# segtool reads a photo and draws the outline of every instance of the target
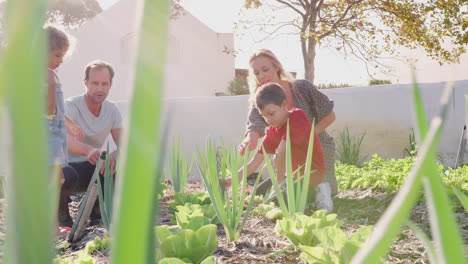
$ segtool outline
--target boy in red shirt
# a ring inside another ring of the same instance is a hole
[[[306,161],[311,130],[311,123],[303,110],[295,108],[288,109],[288,103],[283,89],[277,83],[268,83],[258,88],[256,92],[256,107],[269,125],[266,131],[263,146],[265,150],[268,154],[276,154],[275,163],[278,182],[282,182],[285,178],[286,168],[286,149],[287,125],[289,120],[292,166],[293,172],[300,168],[303,174]],[[319,140],[318,135],[314,135],[313,153],[310,180],[310,187],[319,186],[316,189],[316,204],[319,209],[327,210],[330,214],[333,208],[332,200],[328,192],[330,188],[326,183],[322,183],[325,173],[325,166],[323,150]],[[257,154],[249,163],[247,167],[247,176],[256,171],[264,159],[263,150],[261,147]],[[267,179],[259,185],[258,193],[266,192],[267,188],[271,187],[271,179]],[[239,177],[242,178],[243,173],[241,168],[239,172]]]

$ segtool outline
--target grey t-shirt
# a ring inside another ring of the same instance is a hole
[[[86,104],[84,95],[68,98],[65,102],[65,112],[70,119],[73,120],[83,131],[86,137],[81,141],[84,143],[100,149],[104,144],[112,129],[122,128],[122,118],[119,110],[115,104],[106,100],[102,104],[101,113],[96,117],[90,112]],[[69,162],[79,162],[86,161],[87,157],[68,152]]]

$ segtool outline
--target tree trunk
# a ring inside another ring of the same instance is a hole
[[[316,53],[315,49],[317,44],[315,38],[313,37],[308,37],[307,48],[306,45],[306,39],[301,40],[304,42],[302,46],[303,46],[302,50],[303,56],[305,75],[305,79],[309,80],[310,82],[314,83],[315,75],[315,59]]]

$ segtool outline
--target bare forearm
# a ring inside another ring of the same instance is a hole
[[[246,169],[246,174],[247,176],[255,172],[264,160],[264,155],[262,154],[257,153],[257,155],[250,161],[249,162]],[[238,172],[239,181],[243,179],[244,172],[242,167]]]
[[[78,155],[87,156],[94,148],[91,146],[83,143],[78,140],[73,136],[69,134],[67,135],[68,151],[70,152]]]
[[[323,132],[335,121],[336,117],[334,112],[332,110],[328,115],[322,118],[319,122],[315,124],[314,133],[317,135],[321,134]]]
[[[282,182],[284,180],[286,171],[286,143],[283,139],[278,147],[275,160],[275,164],[278,182]]]

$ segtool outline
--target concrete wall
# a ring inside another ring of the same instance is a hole
[[[335,111],[337,118],[328,130],[337,140],[339,133],[348,126],[352,134],[357,135],[366,132],[363,144],[363,152],[370,155],[376,153],[385,158],[400,158],[404,156],[404,149],[409,146],[408,137],[414,122],[411,85],[380,85],[382,86],[362,87],[321,90],[335,101]],[[169,149],[173,137],[180,137],[182,152],[191,155],[196,153],[197,148],[203,148],[207,138],[221,139],[227,144],[237,145],[243,138],[248,107],[248,96],[232,96],[224,97],[164,98],[163,123],[168,124],[166,141]],[[439,154],[445,165],[452,166],[454,161],[463,126],[465,122],[465,102],[464,95],[468,93],[468,80],[455,82],[455,89],[440,143]],[[429,83],[420,85],[422,95],[427,116],[431,118],[438,113],[440,96],[446,83]],[[127,123],[128,117],[129,103],[121,100],[118,104]],[[4,154],[9,152],[3,133],[3,141],[0,141]],[[195,168],[194,177],[198,174]]]
[[[232,33],[216,33],[187,12],[177,19],[169,21],[169,37],[165,71],[165,97],[179,97],[212,96],[217,92],[225,91],[229,82],[234,78],[234,57],[223,52],[225,46],[233,48],[234,42]],[[128,100],[131,96],[132,92],[131,88],[134,77],[135,50],[137,21],[135,0],[122,0],[77,29],[69,33],[76,38],[76,46],[74,52],[67,58],[59,69],[59,75],[64,86],[64,95],[68,97],[83,93],[84,89],[83,76],[85,66],[94,59],[102,59],[111,63],[115,68],[116,73],[110,97],[111,100]]]
[[[360,135],[366,131],[362,151],[370,156],[375,153],[385,158],[399,158],[404,157],[404,149],[409,147],[409,135],[414,125],[411,84],[404,85],[389,85],[321,90],[335,101],[335,111],[337,118],[328,130],[337,140],[343,128],[348,127],[352,135]],[[181,150],[188,155],[195,154],[197,147],[202,149],[208,136],[218,139],[222,139],[226,144],[238,144],[243,138],[248,105],[248,96],[173,98],[164,100],[164,117],[168,124],[168,137],[181,137]],[[463,126],[465,122],[465,103],[464,94],[468,94],[468,80],[456,82],[454,93],[441,140],[439,154],[445,165],[452,166],[454,162]],[[429,83],[420,85],[422,95],[427,116],[431,118],[438,113],[440,96],[446,83]],[[118,104],[124,114],[127,119],[128,102],[119,102]],[[170,138],[166,142],[170,145]]]

